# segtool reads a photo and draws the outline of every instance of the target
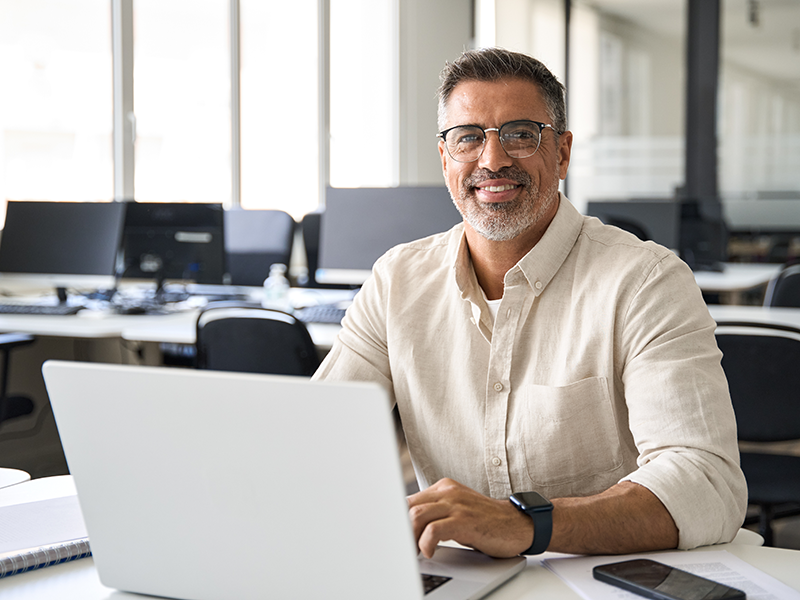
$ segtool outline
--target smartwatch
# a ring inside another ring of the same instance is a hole
[[[553,507],[552,503],[536,492],[531,491],[512,494],[509,499],[518,509],[532,518],[534,525],[534,538],[531,546],[521,554],[528,555],[535,555],[544,552],[547,548],[550,542],[552,531],[552,513]]]

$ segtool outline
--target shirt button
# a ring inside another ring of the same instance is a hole
[[[494,384],[494,389],[498,392],[499,392],[503,390],[503,384],[499,382],[498,382]]]
[[[540,281],[536,281],[534,285],[537,290],[541,290],[543,287],[543,283]]]
[[[491,463],[495,466],[500,466],[502,463],[501,459],[497,457],[493,457]]]

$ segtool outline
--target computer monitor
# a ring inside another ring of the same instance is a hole
[[[360,285],[367,279],[376,260],[393,246],[445,231],[463,220],[455,207],[445,186],[429,187],[359,188],[352,189],[328,188],[324,212],[321,219],[319,257],[316,279],[319,283]]]
[[[622,201],[589,201],[587,205],[587,215],[597,217],[606,224],[613,225],[636,235],[644,241],[651,240],[674,251],[678,250],[680,243],[681,205],[680,200],[672,199],[657,199],[634,199]]]
[[[683,198],[662,199],[635,199],[624,201],[589,201],[587,207],[587,214],[598,218],[606,224],[614,225],[635,234],[641,239],[654,241],[674,251],[694,270],[721,270],[723,262],[726,258],[727,230],[718,203],[695,201]]]
[[[124,267],[122,278],[156,280],[159,290],[166,279],[206,284],[222,284],[226,282],[223,212],[222,204],[196,203],[158,203],[126,202],[122,260]]]
[[[8,201],[6,218],[0,242],[0,287],[13,286],[18,283],[56,287],[63,302],[66,288],[98,289],[114,287],[117,255],[120,245],[124,212],[122,202],[74,202]]]

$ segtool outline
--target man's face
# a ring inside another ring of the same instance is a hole
[[[557,211],[559,179],[565,178],[569,161],[572,137],[569,131],[557,137],[554,131],[547,128],[542,131],[541,143],[535,155],[522,159],[510,158],[501,145],[496,131],[487,133],[483,153],[479,159],[470,163],[460,163],[450,158],[441,140],[439,146],[445,179],[451,195],[467,226],[488,240],[507,241],[527,233],[537,242]],[[447,104],[445,128],[461,125],[477,125],[484,129],[497,128],[510,121],[531,120],[546,123],[550,121],[538,87],[530,82],[513,77],[493,82],[463,81],[454,88]]]

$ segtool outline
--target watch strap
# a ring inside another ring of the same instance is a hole
[[[521,554],[528,555],[535,555],[543,553],[549,545],[552,533],[552,510],[546,510],[542,511],[525,511],[532,518],[534,525],[534,538],[530,547]]]

